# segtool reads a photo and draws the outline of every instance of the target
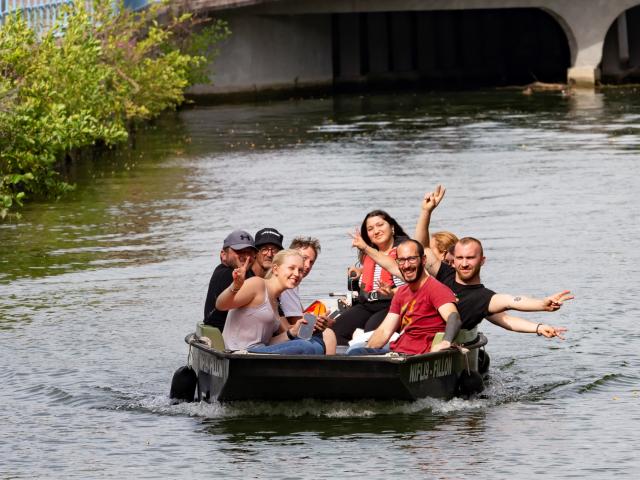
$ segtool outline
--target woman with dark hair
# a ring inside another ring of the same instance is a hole
[[[402,279],[393,276],[374,262],[370,257],[360,252],[358,257],[362,268],[349,267],[349,276],[359,276],[359,302],[344,312],[336,319],[336,323],[333,328],[337,338],[338,345],[347,345],[352,338],[354,331],[359,328],[366,332],[375,330],[387,314],[395,288],[403,284]],[[374,210],[366,215],[360,228],[360,235],[366,244],[394,258],[397,245],[408,236],[396,220],[383,210]]]

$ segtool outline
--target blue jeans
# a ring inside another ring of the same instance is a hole
[[[300,339],[296,339],[272,345],[257,345],[249,348],[248,351],[254,353],[269,353],[295,355],[319,355],[323,354],[322,346],[316,342]]]
[[[315,333],[311,338],[309,341],[313,344],[316,351],[317,352],[314,354],[323,355],[326,353],[326,348],[323,340],[323,336],[322,333]]]
[[[346,355],[382,355],[387,353],[390,351],[389,344],[388,344],[381,348],[375,348],[363,347],[359,346],[351,347],[347,350]]]

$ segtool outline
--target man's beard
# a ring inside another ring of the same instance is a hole
[[[457,271],[460,278],[463,280],[467,281],[472,280],[478,277],[480,273],[481,265],[478,265],[471,269],[472,270],[467,270],[463,271],[459,270]]]
[[[402,273],[402,277],[405,283],[410,284],[416,283],[416,282],[420,281],[420,280],[422,276],[422,272],[420,270],[420,266],[413,271],[407,273],[415,274],[415,278],[411,280],[407,280],[403,271]]]

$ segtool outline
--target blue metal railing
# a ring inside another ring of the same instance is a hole
[[[73,0],[0,0],[0,25],[3,24],[7,16],[21,12],[30,27],[37,31],[41,31],[52,26],[58,14],[58,12],[63,5],[73,3]]]
[[[143,8],[153,1],[154,0],[125,0],[124,3],[126,7],[131,9],[134,10],[138,10]]]
[[[42,32],[52,26],[62,6],[74,3],[74,0],[0,0],[0,27],[4,22],[8,15],[12,15],[20,11],[30,27],[38,32]],[[140,10],[155,0],[124,0],[125,6],[133,10]],[[91,1],[86,2],[89,6]]]

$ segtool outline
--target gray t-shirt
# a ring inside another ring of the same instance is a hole
[[[303,308],[300,300],[299,293],[299,286],[291,289],[285,290],[280,296],[280,307],[284,316],[287,317],[303,317]]]

